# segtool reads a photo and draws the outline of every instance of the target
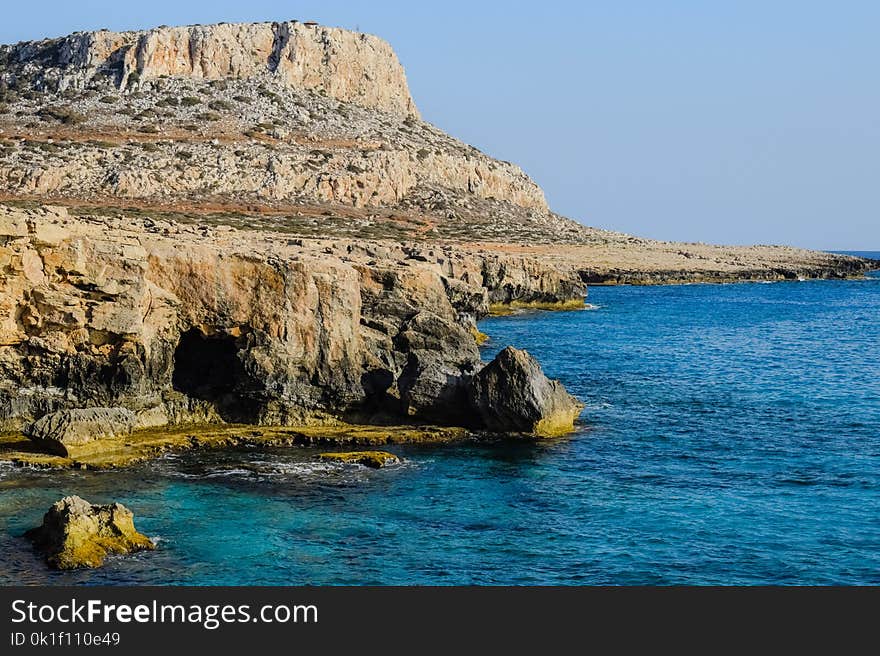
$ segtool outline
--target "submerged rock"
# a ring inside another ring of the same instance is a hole
[[[489,430],[501,432],[522,432],[547,437],[564,434],[573,431],[573,423],[583,409],[583,404],[565,390],[562,384],[545,376],[537,360],[524,350],[507,347],[502,351],[472,379],[469,389],[471,403]]]
[[[318,455],[318,459],[348,464],[359,464],[373,468],[382,468],[391,465],[397,464],[401,461],[397,456],[391,453],[382,451],[358,451],[354,452],[324,453]]]
[[[53,568],[66,570],[87,567],[100,567],[109,554],[123,554],[155,549],[153,542],[134,528],[132,512],[119,503],[104,505],[93,505],[78,496],[68,496],[55,503],[44,516],[42,525],[29,531],[25,534],[45,556],[48,564]]]
[[[22,432],[29,438],[51,453],[67,457],[73,457],[86,445],[95,440],[130,434],[136,423],[136,416],[131,410],[115,408],[92,408],[63,410],[48,414],[25,427]]]

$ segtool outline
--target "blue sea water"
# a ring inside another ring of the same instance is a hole
[[[0,469],[0,583],[291,584],[880,584],[880,276],[868,280],[652,287],[594,287],[588,300],[598,309],[563,313],[530,313],[486,320],[480,328],[491,336],[485,358],[509,343],[527,349],[587,405],[577,434],[539,443],[468,444],[454,447],[390,447],[406,460],[402,466],[377,471],[316,463],[309,449],[240,450],[171,456],[124,472],[52,472]],[[139,529],[160,541],[158,551],[112,560],[100,571],[49,573],[20,536],[59,496],[76,493],[94,502],[121,501],[134,510]]]

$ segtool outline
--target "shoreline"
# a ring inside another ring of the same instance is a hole
[[[86,451],[73,457],[58,456],[43,449],[20,432],[12,430],[0,431],[0,462],[19,467],[52,470],[75,469],[97,471],[122,469],[161,457],[166,454],[243,447],[269,448],[352,447],[372,449],[390,445],[448,445],[465,442],[536,441],[551,439],[513,433],[496,433],[457,426],[413,424],[376,424],[333,421],[296,425],[189,423],[137,429],[125,436],[93,440]],[[585,311],[594,309],[585,298],[554,303],[524,302],[491,305],[486,319],[534,313]],[[776,282],[798,282],[794,280],[737,279],[728,281],[668,281],[653,283],[610,283],[596,286],[658,286],[737,284],[752,284]],[[866,276],[846,278],[814,278],[801,282],[818,282],[866,279]],[[480,344],[492,338],[478,330]]]
[[[277,426],[198,424],[137,430],[128,435],[91,441],[86,450],[72,457],[54,455],[41,449],[25,436],[11,432],[0,433],[0,461],[19,467],[53,470],[77,469],[84,470],[118,470],[158,458],[166,454],[240,447],[324,447],[331,448],[342,447],[373,448],[404,444],[439,445],[473,440],[494,441],[501,439],[524,439],[455,427],[435,426],[388,426],[338,423],[318,426]]]

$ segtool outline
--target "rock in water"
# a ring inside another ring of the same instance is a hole
[[[53,568],[66,570],[87,567],[100,567],[109,554],[126,554],[144,550],[151,550],[156,547],[149,538],[135,530],[132,512],[119,503],[104,505],[93,505],[78,496],[69,496],[55,503],[44,516],[42,525],[27,532],[25,537],[33,541],[36,547],[45,554],[47,562]]]
[[[66,457],[74,457],[86,445],[94,440],[106,438],[111,438],[130,433],[136,422],[136,416],[132,411],[122,408],[87,408],[57,411],[44,416],[24,428],[23,433],[49,452]]]
[[[501,432],[522,432],[544,437],[561,435],[572,431],[574,422],[584,408],[583,404],[565,390],[562,384],[545,376],[537,360],[524,350],[507,347],[472,379],[469,390],[472,404],[489,430]]]
[[[397,456],[391,453],[382,451],[359,451],[355,452],[344,452],[322,453],[318,455],[318,459],[348,464],[359,464],[373,468],[382,468],[389,465],[398,464],[400,461]]]

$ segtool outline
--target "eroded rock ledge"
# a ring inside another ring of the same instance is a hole
[[[576,274],[544,266],[536,259],[435,246],[387,242],[293,239],[273,233],[191,227],[140,219],[73,218],[62,208],[27,210],[0,207],[0,423],[10,431],[55,411],[76,408],[121,408],[134,414],[131,430],[187,423],[236,423],[284,426],[351,420],[358,422],[423,422],[477,428],[486,428],[470,403],[469,384],[482,365],[475,337],[475,320],[487,313],[491,302],[516,300],[558,302],[584,297],[585,289]],[[43,420],[49,432],[79,434],[67,416]],[[100,421],[107,411],[85,419]]]

